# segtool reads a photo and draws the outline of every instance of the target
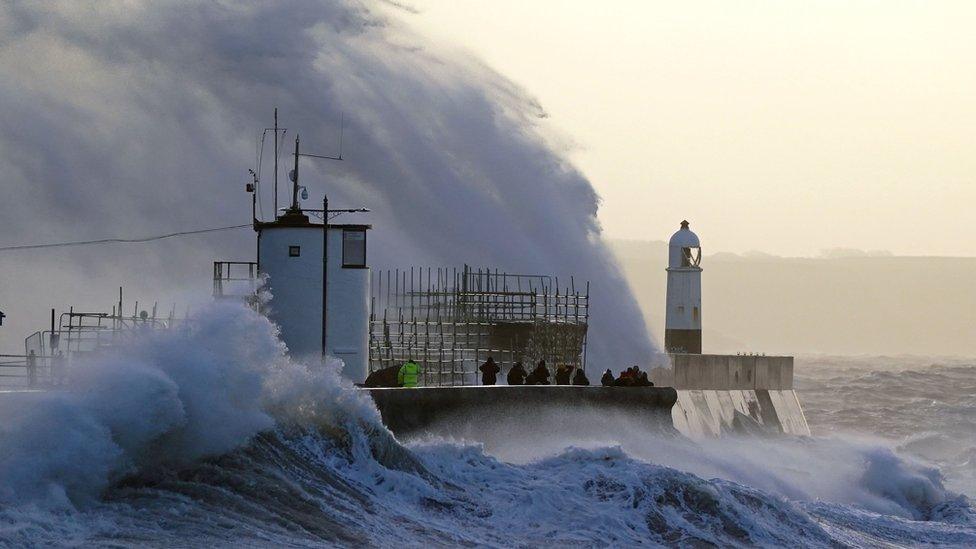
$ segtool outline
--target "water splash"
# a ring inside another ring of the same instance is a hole
[[[466,54],[435,48],[374,3],[299,1],[284,6],[269,0],[169,5],[150,1],[105,2],[81,11],[71,2],[0,6],[0,107],[0,160],[6,167],[5,199],[0,210],[10,229],[0,237],[14,243],[37,240],[35,218],[45,217],[47,238],[75,240],[90,235],[166,232],[174,227],[198,227],[202,220],[250,220],[248,204],[236,199],[252,164],[255,134],[268,125],[271,109],[278,106],[290,139],[299,132],[308,151],[334,155],[341,116],[345,118],[344,162],[302,164],[302,181],[316,198],[327,190],[334,204],[371,207],[370,262],[379,267],[414,265],[485,265],[509,271],[559,275],[592,282],[590,358],[612,366],[648,362],[655,350],[630,290],[601,238],[597,214],[599,198],[590,183],[554,144],[552,129],[538,116],[542,110],[528,93]],[[73,253],[56,268],[31,260],[29,272],[53,281],[67,265],[77,265],[71,289],[124,272],[141,274],[131,292],[197,286],[212,255],[236,258],[253,257],[253,239],[220,234],[160,244],[133,256],[106,248]],[[266,147],[261,195],[266,218],[272,208],[271,146]],[[13,293],[7,302],[12,319],[32,310]],[[286,206],[285,176],[279,206]]]

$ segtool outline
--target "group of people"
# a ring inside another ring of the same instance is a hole
[[[527,372],[521,361],[515,363],[507,374],[507,385],[550,385],[551,374],[544,360],[540,360],[531,372]],[[589,381],[582,369],[560,364],[555,371],[555,385],[589,385]],[[482,385],[495,385],[500,368],[490,355],[487,360],[479,369],[482,373]]]
[[[601,378],[601,383],[603,386],[626,387],[650,387],[655,385],[649,380],[647,372],[641,371],[639,367],[635,365],[621,372],[619,377],[615,378],[610,369],[607,369]]]
[[[540,360],[531,372],[527,372],[521,361],[515,363],[507,374],[507,385],[567,385],[588,386],[590,382],[582,369],[563,364],[556,367],[554,383],[550,383],[551,374],[544,360]],[[615,378],[610,369],[606,370],[601,379],[602,386],[627,387],[649,387],[654,385],[648,378],[648,374],[635,365],[621,372],[620,376]],[[419,379],[420,367],[412,358],[401,366],[397,374],[397,384],[402,387],[416,387]],[[495,385],[501,369],[491,356],[479,367],[483,385]]]

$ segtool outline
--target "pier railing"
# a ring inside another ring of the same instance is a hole
[[[188,317],[177,318],[173,309],[165,316],[159,316],[155,303],[151,311],[139,311],[137,302],[130,317],[119,313],[115,306],[111,313],[97,312],[76,312],[72,309],[55,318],[52,310],[52,329],[35,332],[25,339],[25,354],[0,354],[0,388],[47,388],[62,385],[75,362],[83,357],[106,351],[151,330],[189,329],[190,323]]]

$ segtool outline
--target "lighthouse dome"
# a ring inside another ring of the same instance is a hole
[[[694,232],[690,230],[688,221],[681,221],[681,228],[673,234],[669,242],[669,246],[674,247],[700,247],[700,242],[698,237]]]
[[[689,222],[685,220],[681,222],[681,228],[673,234],[669,242],[669,268],[679,268],[698,267],[701,259],[700,242],[698,236],[689,229]]]

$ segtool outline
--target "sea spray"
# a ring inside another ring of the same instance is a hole
[[[271,429],[278,423],[298,422],[306,426],[336,429],[345,422],[364,422],[382,430],[375,407],[337,374],[341,364],[333,358],[325,364],[306,365],[290,361],[272,323],[239,303],[222,302],[202,309],[189,323],[170,330],[137,330],[124,345],[87,358],[76,355],[63,388],[42,392],[8,394],[0,402],[0,415],[6,419],[0,435],[0,494],[7,503],[60,495],[77,504],[91,501],[114,481],[145,469],[164,466],[181,466],[207,456],[221,455],[247,443],[257,433]]]
[[[306,152],[335,155],[343,119],[343,162],[303,161],[300,174],[316,205],[326,191],[333,205],[372,208],[368,216],[346,217],[371,224],[369,262],[376,267],[473,265],[523,273],[557,275],[564,287],[573,275],[578,291],[591,281],[589,359],[602,367],[649,362],[654,349],[643,318],[602,237],[597,215],[599,197],[590,182],[568,159],[542,109],[530,94],[466,53],[444,49],[416,35],[402,19],[413,17],[396,3],[301,0],[283,5],[274,1],[164,3],[140,0],[99,2],[80,11],[73,2],[0,4],[0,163],[5,166],[5,195],[0,212],[7,225],[0,239],[12,244],[37,241],[36,219],[43,215],[48,240],[148,234],[250,222],[250,204],[239,194],[248,168],[255,167],[255,140],[271,122],[272,109],[278,106],[285,133],[281,166],[290,165],[287,156],[298,133]],[[97,287],[125,272],[127,295],[154,295],[162,289],[200,287],[201,268],[216,258],[253,258],[254,238],[243,231],[153,243],[152,248],[90,248],[46,261],[18,255],[22,290],[0,295],[13,321],[37,309],[21,295],[51,294],[55,303],[79,298],[59,288]],[[259,187],[259,216],[272,218],[272,145],[267,135]],[[278,207],[287,207],[291,194],[283,167]],[[22,291],[36,282],[37,292]]]

